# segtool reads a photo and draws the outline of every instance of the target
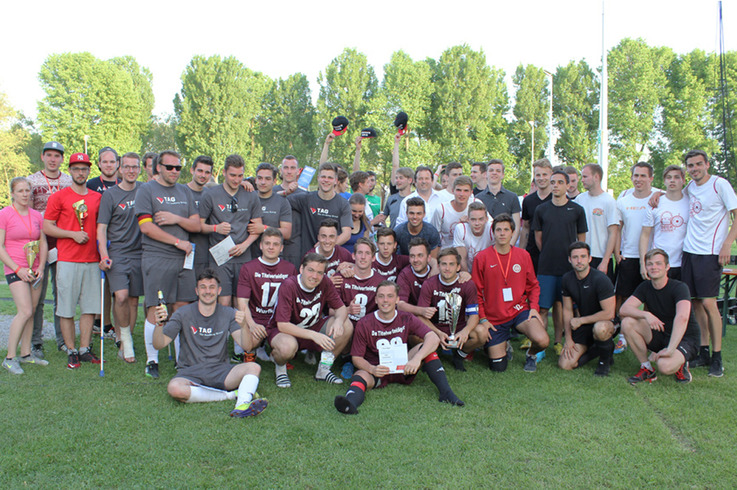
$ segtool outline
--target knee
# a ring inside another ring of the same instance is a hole
[[[246,374],[254,375],[255,376],[259,376],[261,371],[261,367],[258,363],[254,362],[247,362],[249,363],[245,363],[246,369]]]
[[[559,367],[564,370],[572,370],[576,367],[576,363],[575,363],[569,359],[567,359],[562,356],[560,356],[558,362]]]
[[[600,321],[595,323],[593,329],[593,333],[595,340],[600,341],[605,341],[609,339],[613,336],[614,332],[614,328],[612,322],[608,321]]]
[[[285,360],[292,359],[296,353],[298,345],[296,339],[289,335],[280,333],[273,339],[272,346],[274,357],[280,360]]]
[[[175,378],[170,381],[168,385],[167,390],[170,396],[176,400],[182,402],[186,402],[189,398],[191,392],[190,391],[189,386],[182,383]]]

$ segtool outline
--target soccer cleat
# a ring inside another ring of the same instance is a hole
[[[358,409],[344,396],[336,396],[334,400],[334,405],[337,410],[341,413],[348,414],[358,414]]]
[[[657,380],[657,376],[655,370],[650,370],[644,367],[641,367],[637,374],[627,379],[632,386],[640,382],[646,382],[651,383]]]
[[[31,351],[31,355],[36,357],[38,359],[45,359],[44,349],[42,344],[36,344],[38,345],[33,345]]]
[[[23,369],[20,366],[18,359],[15,357],[11,359],[4,359],[2,363],[2,367],[9,371],[12,375],[13,374],[19,375],[24,373]]]
[[[68,361],[67,368],[70,369],[75,369],[80,368],[81,364],[80,363],[79,355],[76,351],[72,351],[69,355],[68,357]]]
[[[149,361],[151,362],[148,362],[145,368],[145,376],[146,376],[153,379],[158,379],[159,377],[159,372],[158,365],[159,364],[154,361]]]
[[[722,377],[724,372],[723,364],[721,359],[712,359],[709,370],[708,375],[714,377]]]
[[[555,344],[554,342],[554,350],[557,356],[559,356],[561,355],[563,350],[563,346],[560,342],[556,342]]]
[[[513,348],[510,342],[507,342],[506,356],[508,361],[511,362],[513,358]]]
[[[458,349],[453,349],[452,352],[452,363],[455,369],[459,371],[465,372],[467,370],[464,366],[464,358],[459,354]]]
[[[608,376],[610,372],[610,368],[611,364],[608,362],[599,361],[599,362],[596,369],[594,373],[595,376],[600,377],[604,377]]]
[[[527,354],[525,363],[523,368],[525,372],[536,372],[537,368],[537,360],[536,356],[532,356],[528,355]]]
[[[318,377],[316,374],[315,379],[317,381],[324,381],[328,383],[329,384],[342,384],[343,380],[329,371],[328,370],[324,377]]]
[[[89,362],[95,364],[100,364],[100,359],[90,350],[88,350],[82,354],[79,354],[79,360],[82,362]]]
[[[276,386],[280,388],[290,388],[291,386],[291,382],[287,374],[278,374],[276,377]]]
[[[256,357],[255,353],[244,353],[243,358],[244,356],[244,362],[248,363],[249,362],[255,362],[256,358]]]
[[[234,364],[239,364],[244,362],[244,354],[242,353],[240,354],[235,354],[231,357],[230,362]]]
[[[688,361],[686,361],[679,369],[674,375],[677,383],[681,383],[684,384],[688,383],[692,381],[692,376],[689,370]]]
[[[616,344],[615,343],[615,348],[613,352],[615,354],[619,354],[624,352],[627,348],[627,344],[625,339],[623,335],[620,335],[618,340]]]
[[[255,398],[249,403],[240,405],[230,412],[230,416],[233,417],[243,418],[248,417],[255,416],[261,413],[267,407],[268,403],[267,399],[259,398]]]
[[[519,349],[523,350],[528,349],[532,346],[530,338],[524,337],[519,346]]]
[[[47,360],[39,358],[34,355],[32,350],[32,352],[30,355],[23,357],[18,358],[20,363],[40,365],[41,366],[46,366],[50,363]]]

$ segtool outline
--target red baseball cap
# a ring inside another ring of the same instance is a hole
[[[84,153],[75,153],[70,156],[69,165],[70,166],[74,164],[81,163],[91,166],[91,163],[88,155]]]

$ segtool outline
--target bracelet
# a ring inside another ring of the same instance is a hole
[[[181,240],[177,239],[174,245],[175,247],[178,246],[178,245],[180,241]]]
[[[17,276],[18,272],[22,269],[21,268],[19,265],[16,270],[15,268],[14,274],[16,274]]]
[[[268,226],[264,224],[264,233],[268,228]]]
[[[102,258],[103,263],[104,262],[110,259],[108,258],[110,257],[106,256]]]

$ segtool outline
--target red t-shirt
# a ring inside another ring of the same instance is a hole
[[[57,242],[58,261],[82,263],[98,262],[100,260],[97,248],[96,233],[97,217],[101,196],[98,192],[89,191],[83,195],[76,193],[71,186],[52,194],[49,198],[44,218],[50,221],[55,221],[59,228],[70,231],[80,231],[80,226],[73,205],[82,199],[88,208],[82,222],[84,230],[90,238],[85,244],[79,244],[70,238],[59,238]]]

